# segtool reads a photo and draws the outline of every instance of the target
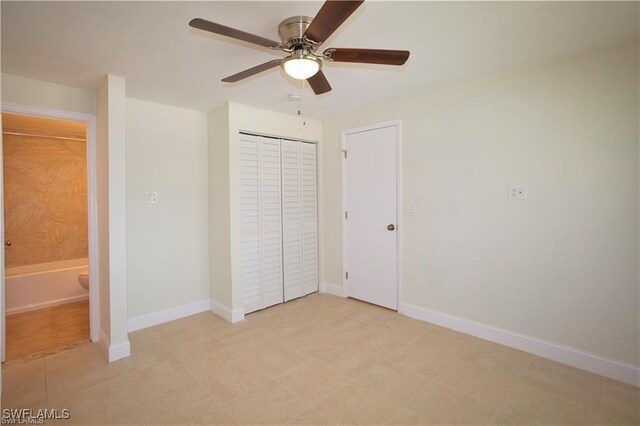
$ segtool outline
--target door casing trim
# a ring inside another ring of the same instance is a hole
[[[82,113],[10,103],[2,102],[0,106],[1,112],[11,113],[64,120],[84,122],[87,126],[86,142],[87,146],[87,172],[88,204],[88,253],[90,276],[89,294],[90,312],[90,337],[92,342],[97,342],[99,338],[100,322],[100,302],[99,297],[100,293],[99,270],[98,217],[98,210],[97,199],[98,195],[97,180],[97,127],[95,114]],[[4,304],[4,288],[2,288],[1,299]],[[3,329],[2,339],[7,339]],[[4,308],[1,315],[5,315]],[[5,322],[2,317],[3,327]],[[5,342],[2,343],[4,350]],[[4,225],[4,216],[2,221]]]

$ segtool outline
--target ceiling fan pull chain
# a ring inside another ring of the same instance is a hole
[[[300,118],[301,114],[301,100],[303,95],[304,87],[304,79],[303,82],[303,88],[300,95],[297,100],[297,114]]]
[[[302,110],[304,98],[306,82],[303,78],[302,83],[302,88],[300,96],[298,100],[298,116],[302,118]],[[302,125],[306,127],[306,120],[302,119]]]

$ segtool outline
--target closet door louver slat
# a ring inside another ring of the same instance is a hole
[[[283,211],[283,236],[284,296],[284,300],[288,301],[302,296],[302,245],[301,230],[302,212],[300,164],[300,147],[301,143],[283,140],[281,144],[282,158],[282,189]]]

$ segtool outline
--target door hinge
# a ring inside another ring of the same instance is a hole
[[[344,158],[347,159],[347,151],[348,150],[344,149],[342,151],[344,155]]]
[[[349,277],[349,275],[347,271],[345,274],[345,279],[348,279]]]
[[[344,214],[345,219],[348,219],[348,213],[349,212],[345,211],[345,216]]]

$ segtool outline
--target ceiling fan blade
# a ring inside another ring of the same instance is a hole
[[[331,36],[348,17],[362,4],[364,0],[349,1],[333,0],[327,0],[323,5],[305,32],[305,36],[309,39],[318,43],[322,43]]]
[[[281,43],[239,30],[199,18],[195,18],[188,23],[191,27],[199,29],[221,35],[240,40],[251,43],[270,48],[276,47]]]
[[[275,67],[279,66],[282,60],[280,59],[275,59],[268,62],[261,64],[238,73],[222,79],[223,82],[231,82],[231,83],[239,81],[259,73]]]
[[[307,81],[313,90],[316,95],[324,94],[332,90],[330,85],[323,72],[320,69],[315,75],[307,79]]]
[[[404,50],[361,49],[337,48],[335,49],[327,49],[324,53],[327,58],[332,61],[337,62],[370,63],[368,64],[402,65],[407,61],[411,52]]]

